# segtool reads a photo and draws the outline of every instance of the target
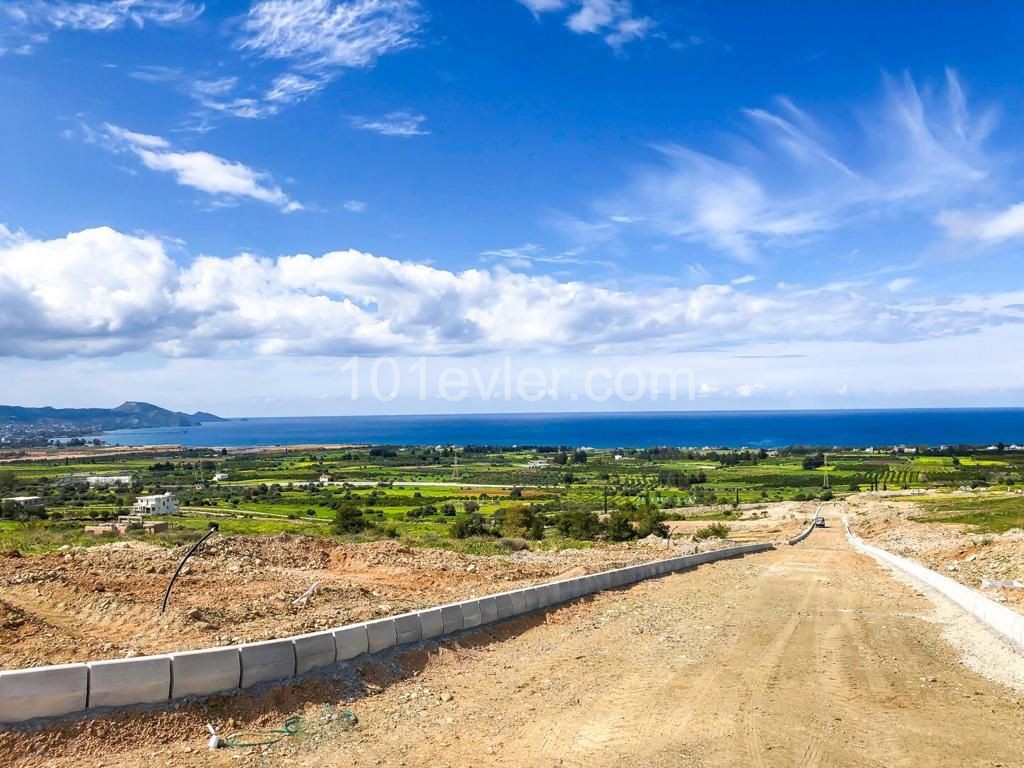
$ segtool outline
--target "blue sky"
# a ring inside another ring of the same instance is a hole
[[[264,0],[200,4],[191,0],[13,0],[0,9],[0,402],[96,406],[127,398],[236,415],[515,410],[1019,405],[1022,392],[1024,193],[1021,174],[1023,9],[1010,2],[878,5],[730,4],[611,0],[497,0],[475,3],[404,0]],[[421,354],[432,383],[447,368],[481,371],[568,366],[559,398],[421,399],[413,367]],[[694,398],[581,397],[586,369],[659,368],[686,371]],[[402,374],[394,398],[351,397],[353,355],[364,380],[377,357]]]

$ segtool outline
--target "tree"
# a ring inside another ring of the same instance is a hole
[[[18,503],[10,500],[4,500],[0,509],[0,518],[8,520],[15,520],[22,509]]]
[[[333,527],[334,532],[338,534],[352,534],[359,533],[366,529],[370,524],[364,519],[362,512],[356,504],[350,502],[340,505],[336,512]]]
[[[523,504],[515,504],[508,507],[505,511],[501,528],[502,534],[507,537],[525,537],[530,529],[533,521],[533,516],[530,508]]]
[[[614,510],[609,516],[606,522],[606,529],[609,540],[618,542],[630,540],[636,536],[636,532],[630,519],[628,513],[624,510]]]
[[[457,520],[450,528],[450,533],[453,538],[462,539],[472,536],[479,536],[488,535],[490,532],[487,528],[481,515],[474,513],[465,518]]]
[[[14,490],[16,486],[16,474],[12,471],[7,470],[3,471],[0,471],[0,492],[9,492]]]
[[[599,518],[596,514],[583,510],[563,511],[556,519],[556,527],[564,537],[580,540],[593,540],[602,528]]]

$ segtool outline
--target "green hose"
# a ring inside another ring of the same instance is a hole
[[[273,745],[290,736],[294,736],[302,730],[302,717],[294,716],[285,720],[281,729],[270,729],[235,732],[225,737],[222,741],[222,746],[230,748],[243,748]],[[238,740],[242,737],[253,737],[260,740],[246,741]]]
[[[282,728],[276,729],[240,731],[229,734],[221,740],[220,745],[227,748],[245,748],[274,745],[287,737],[296,735],[303,730],[303,718],[299,716],[293,716],[284,721]],[[340,715],[350,726],[358,723],[358,719],[355,714],[347,710],[343,710]],[[254,740],[242,741],[242,737],[250,738]]]

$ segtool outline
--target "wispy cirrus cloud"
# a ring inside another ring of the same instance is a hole
[[[231,202],[243,199],[255,200],[276,206],[286,213],[302,210],[303,206],[288,196],[273,180],[269,174],[254,169],[242,163],[225,159],[209,152],[175,150],[169,141],[161,137],[132,131],[112,124],[104,124],[101,134],[92,135],[114,152],[133,154],[147,169],[173,174],[178,184],[207,193],[221,202]]]
[[[174,83],[179,90],[194,99],[207,115],[225,115],[246,119],[268,118],[319,93],[347,71],[372,68],[381,57],[415,47],[426,18],[418,0],[255,0],[237,25],[232,47],[250,63],[280,67],[280,71],[269,80],[251,78],[244,62],[228,62],[223,74],[193,74],[164,67],[139,67],[130,76],[146,81]]]
[[[641,167],[621,190],[594,203],[600,217],[589,224],[604,227],[605,234],[639,231],[706,244],[741,261],[754,261],[763,247],[796,242],[878,215],[910,212],[931,215],[990,180],[993,164],[985,144],[997,121],[995,110],[970,111],[957,74],[948,70],[945,87],[926,98],[910,76],[884,78],[884,98],[877,106],[860,114],[853,124],[860,129],[855,137],[826,129],[819,121],[784,97],[769,108],[744,109],[745,134],[726,136],[724,142],[734,152],[713,154],[672,142],[653,146],[661,162]],[[950,229],[966,229],[966,219],[950,215],[944,220]]]
[[[200,16],[204,9],[203,3],[189,0],[90,0],[71,1],[65,0],[13,0],[0,4],[0,19],[6,18],[16,41],[20,36],[21,42],[14,50],[20,53],[29,53],[34,45],[45,42],[50,30],[72,30],[93,32],[114,31],[130,26],[142,28],[147,25],[168,26],[187,24]],[[6,49],[0,45],[0,54]]]
[[[269,117],[318,93],[347,70],[372,68],[380,57],[414,47],[425,17],[417,0],[256,0],[242,21],[235,48],[261,60],[279,62],[286,68],[263,87],[245,84],[237,77],[195,82],[186,89],[203,107],[212,111],[249,119]],[[217,86],[211,93],[211,82]]]
[[[628,43],[643,39],[656,25],[650,17],[635,15],[631,0],[518,0],[538,18],[543,14],[569,12],[565,22],[566,27],[575,33],[600,35],[609,46],[618,50]]]
[[[353,116],[350,120],[353,127],[362,130],[366,130],[378,133],[382,135],[404,138],[429,135],[430,131],[426,130],[423,126],[426,120],[425,116],[421,114],[416,114],[406,111],[395,111],[379,117]]]

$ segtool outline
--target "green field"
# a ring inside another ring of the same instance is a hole
[[[975,497],[937,498],[911,498],[927,513],[912,519],[922,522],[934,522],[969,525],[980,531],[1001,533],[1012,528],[1024,528],[1024,496],[1016,495],[1000,494],[996,495],[980,494]]]
[[[170,544],[217,521],[226,533],[271,534],[286,532],[332,535],[336,518],[347,514],[360,520],[349,532],[365,526],[359,537],[399,537],[421,545],[471,547],[470,542],[453,543],[453,534],[469,525],[469,538],[529,531],[535,546],[574,546],[578,537],[602,538],[602,530],[581,531],[563,518],[608,511],[630,518],[641,529],[651,517],[690,517],[690,507],[701,507],[710,519],[728,519],[737,504],[839,496],[860,490],[953,489],[964,486],[1005,489],[1024,481],[1024,454],[974,452],[828,451],[827,460],[819,450],[749,451],[660,449],[613,451],[546,448],[514,450],[467,446],[458,450],[458,474],[454,449],[384,447],[341,450],[238,452],[197,449],[94,459],[15,461],[0,465],[0,496],[31,495],[45,499],[45,518],[29,520],[5,506],[0,534],[0,548],[38,551],[65,543],[96,542],[81,532],[85,524],[127,512],[139,494],[172,491],[184,507],[166,538]],[[979,509],[965,507],[970,498],[951,509],[936,507],[931,519],[984,525],[995,531],[1019,525],[1019,501],[1012,499]],[[84,481],[85,475],[130,474],[134,483],[129,487],[91,488]],[[227,479],[213,483],[214,473],[227,473]],[[628,535],[628,526],[620,525],[617,533]],[[326,485],[318,481],[323,474],[332,478]],[[548,466],[526,466],[541,460]]]

